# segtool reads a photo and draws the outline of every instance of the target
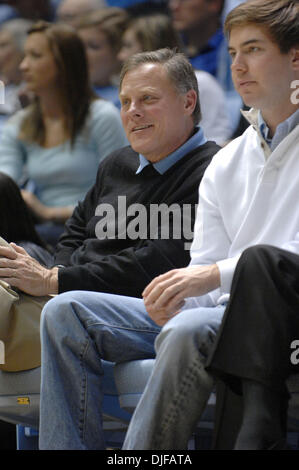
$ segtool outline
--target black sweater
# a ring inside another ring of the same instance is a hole
[[[179,222],[175,224],[170,223],[170,232],[169,237],[161,232],[166,228],[159,223],[155,232],[150,234],[150,228],[158,224],[149,224],[152,205],[168,204],[166,206],[189,204],[192,208],[189,215],[185,206],[184,215],[185,219],[189,217],[192,230],[195,218],[195,206],[198,201],[198,187],[205,170],[212,157],[220,148],[213,142],[207,142],[185,156],[162,175],[151,167],[147,167],[139,174],[135,175],[139,164],[138,154],[129,147],[115,151],[100,164],[95,184],[87,194],[83,202],[79,203],[70,219],[66,222],[66,229],[57,247],[55,258],[55,265],[64,265],[58,270],[59,293],[71,290],[88,290],[140,297],[145,286],[156,276],[169,270],[187,265],[190,260],[189,252],[185,247],[186,240]],[[131,216],[119,214],[120,203],[128,209],[132,204],[136,204]],[[110,235],[114,235],[114,223],[116,236],[99,238],[107,228],[106,223],[109,219]],[[147,215],[145,220],[143,206],[147,207]],[[133,234],[141,232],[136,240]],[[174,234],[171,226],[175,226]]]

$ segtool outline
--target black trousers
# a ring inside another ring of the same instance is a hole
[[[262,245],[257,245],[246,250],[242,255],[237,266],[233,280],[230,299],[215,344],[213,351],[208,360],[207,369],[220,378],[236,393],[241,393],[241,380],[245,378],[257,381],[269,387],[280,390],[284,388],[286,378],[292,373],[299,372],[299,365],[292,361],[296,352],[291,347],[294,340],[299,340],[299,256],[272,246]],[[299,360],[299,351],[297,356]]]

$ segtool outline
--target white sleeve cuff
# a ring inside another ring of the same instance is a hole
[[[240,255],[230,258],[218,261],[216,263],[219,269],[220,273],[220,288],[221,294],[228,294],[230,293],[232,281],[235,269],[239,259]]]

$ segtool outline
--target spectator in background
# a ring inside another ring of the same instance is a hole
[[[23,190],[23,196],[27,204],[41,223],[38,229],[45,239],[55,245],[57,238],[63,229],[64,222],[72,214],[73,208],[85,195],[94,182],[99,162],[114,149],[121,147],[127,143],[118,111],[111,103],[98,99],[92,91],[88,78],[88,69],[84,45],[73,29],[67,25],[62,25],[39,22],[30,30],[25,46],[25,57],[21,65],[28,92],[35,93],[35,100],[29,107],[16,113],[3,127],[0,143],[0,170],[8,174],[18,183],[25,175],[35,187],[35,194]]]
[[[9,6],[13,8],[17,17],[28,19],[35,21],[40,20],[53,21],[55,17],[55,12],[57,4],[57,0],[6,0],[6,2]]]
[[[21,108],[21,103],[19,95],[22,87],[22,75],[20,69],[20,64],[24,56],[24,45],[28,31],[32,25],[31,21],[20,18],[16,18],[3,23],[0,27],[0,79],[5,86],[4,104],[0,103],[0,119],[1,127],[8,117]]]
[[[105,0],[62,0],[59,5],[57,9],[57,21],[66,23],[75,26],[76,23],[81,16],[88,14],[92,12],[97,9],[106,7],[107,5]]]
[[[240,110],[242,106],[242,100],[234,89],[231,77],[230,66],[230,59],[227,50],[227,43],[222,30],[222,16],[225,6],[225,0],[169,0],[169,8],[175,29],[181,34],[186,46],[186,51],[192,65],[197,69],[203,70],[212,74],[219,82],[226,94],[227,102],[227,107],[230,114],[231,123],[234,130],[236,129],[241,117]]]
[[[33,219],[23,199],[18,185],[7,175],[0,172],[0,211],[1,215],[0,222],[0,236],[10,243],[13,242],[26,249],[27,253],[45,266],[50,267],[53,263],[51,251],[42,240],[35,229]]]
[[[129,20],[122,37],[121,46],[118,56],[121,61],[124,62],[130,57],[137,52],[157,50],[163,45],[163,47],[176,48],[179,50],[183,50],[183,46],[180,37],[174,28],[170,19],[166,14],[148,14],[147,15],[134,17]]]
[[[166,14],[148,14],[147,15],[134,17],[129,21],[122,37],[122,46],[117,57],[123,62],[125,61],[136,52],[143,52],[159,49],[164,47],[175,48],[182,51],[184,48],[179,35],[174,28],[170,19]],[[199,87],[201,108],[202,114],[201,124],[207,139],[216,141],[219,145],[223,145],[231,136],[232,130],[226,110],[225,96],[223,91],[215,78],[208,73],[203,71],[195,71]]]
[[[15,9],[6,4],[1,4],[0,7],[0,24],[15,18],[17,15]]]
[[[128,16],[124,9],[111,7],[97,10],[86,16],[81,18],[77,25],[78,33],[85,44],[89,66],[90,79],[95,91],[99,96],[112,102],[118,107],[120,107],[118,95],[118,77],[120,70],[120,62],[117,57],[121,46],[121,38],[127,24]]]
[[[215,76],[217,76],[219,48],[224,40],[224,37],[221,26],[221,15],[224,4],[224,0],[169,0],[169,7],[175,29],[182,34],[186,45],[186,50],[192,65],[197,69],[205,70]]]

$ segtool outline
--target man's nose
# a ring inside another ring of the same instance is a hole
[[[128,111],[131,116],[135,116],[139,117],[143,115],[143,113],[141,107],[137,102],[131,101]]]
[[[237,53],[232,60],[231,67],[232,72],[241,71],[243,71],[247,69],[247,65],[245,60],[243,54],[239,53]]]

